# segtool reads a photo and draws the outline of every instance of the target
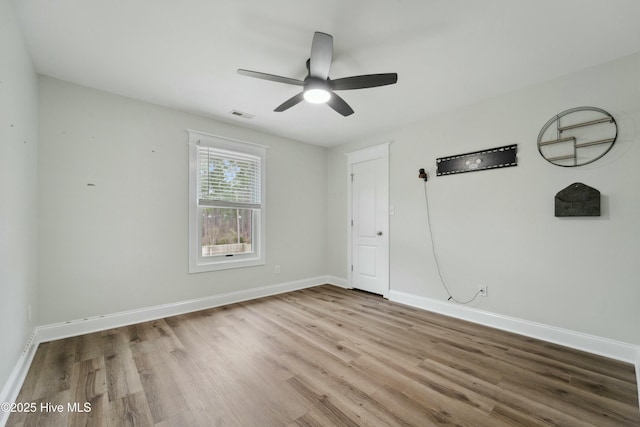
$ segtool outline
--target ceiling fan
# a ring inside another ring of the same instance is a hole
[[[306,62],[308,73],[305,79],[301,80],[264,73],[242,69],[238,69],[239,74],[260,79],[299,86],[303,86],[303,91],[287,100],[276,108],[274,112],[282,112],[305,100],[312,103],[326,103],[337,112],[344,116],[348,116],[354,113],[353,109],[338,95],[333,91],[368,88],[388,85],[397,83],[397,73],[392,73],[361,75],[331,80],[329,75],[333,54],[333,36],[320,32],[315,32],[312,43],[310,57]]]

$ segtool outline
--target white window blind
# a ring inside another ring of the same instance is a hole
[[[253,155],[228,151],[216,148],[198,146],[199,176],[198,201],[199,206],[224,207],[237,207],[259,209],[262,202],[261,185],[261,158]]]
[[[266,220],[265,210],[266,198],[266,146],[254,143],[227,138],[187,129],[189,136],[189,273],[195,273],[256,266],[265,264]]]

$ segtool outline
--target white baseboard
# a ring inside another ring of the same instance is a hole
[[[326,277],[327,279],[327,283],[330,284],[346,289],[351,289],[350,285],[349,287],[348,279],[342,278],[335,276],[330,275]]]
[[[476,309],[396,291],[390,291],[390,300],[396,302],[491,327],[550,342],[636,365],[636,375],[638,370],[640,347],[635,345],[574,331],[520,319],[501,315]]]
[[[18,360],[7,381],[0,392],[0,403],[10,402],[15,402],[33,360],[38,346],[37,333],[37,329],[34,329],[25,347]],[[0,410],[0,426],[4,426],[6,423],[11,413]]]
[[[638,392],[638,396],[639,410],[640,408],[640,347],[638,347],[636,351],[635,371],[636,375],[636,384]]]
[[[327,275],[312,278],[232,292],[161,305],[126,311],[77,320],[45,325],[37,327],[39,342],[44,342],[95,332],[158,319],[254,299],[292,291],[329,283]]]

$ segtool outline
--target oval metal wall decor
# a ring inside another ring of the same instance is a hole
[[[617,125],[613,116],[604,110],[594,107],[577,107],[562,112],[551,118],[543,127],[538,136],[537,143],[538,149],[543,158],[552,164],[563,167],[571,167],[582,166],[596,161],[609,152],[617,139]]]

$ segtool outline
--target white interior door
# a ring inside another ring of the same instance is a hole
[[[351,229],[351,258],[352,262],[351,287],[382,295],[388,298],[389,288],[389,237],[388,186],[388,161],[385,157],[370,160],[354,163],[351,167],[352,180],[351,195],[351,212],[352,216]]]

